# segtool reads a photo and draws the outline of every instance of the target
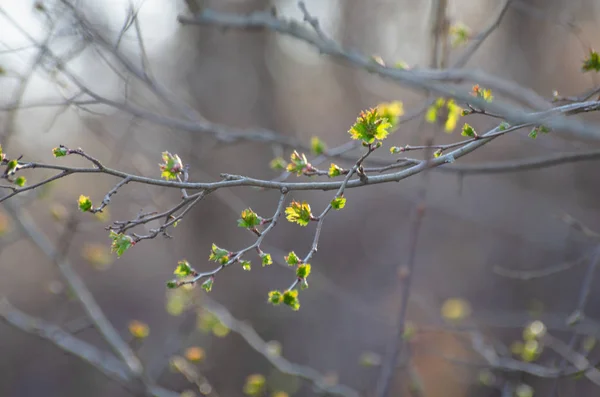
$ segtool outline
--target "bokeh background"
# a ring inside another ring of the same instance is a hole
[[[286,268],[275,265],[246,272],[236,266],[219,274],[210,298],[227,308],[236,318],[249,322],[264,340],[281,343],[282,355],[370,396],[380,370],[377,364],[394,334],[402,290],[398,271],[406,264],[411,213],[418,201],[418,191],[425,187],[427,211],[419,241],[408,320],[424,327],[412,343],[410,371],[399,367],[393,383],[393,395],[407,395],[408,372],[417,373],[425,396],[500,396],[503,381],[532,384],[536,395],[546,395],[553,382],[521,374],[497,374],[495,385],[481,385],[480,367],[453,363],[448,356],[482,363],[466,334],[449,332],[439,311],[447,299],[459,298],[469,302],[472,311],[467,323],[507,350],[536,312],[555,335],[569,340],[565,320],[576,306],[587,262],[550,276],[530,281],[508,279],[493,272],[496,266],[522,271],[548,268],[589,255],[597,243],[560,220],[566,212],[597,231],[600,222],[597,163],[586,162],[526,172],[472,176],[432,171],[426,179],[414,177],[395,184],[348,190],[346,209],[330,214],[325,223],[308,290],[302,293],[300,312],[266,304],[267,291],[288,286],[294,275]],[[165,291],[176,262],[185,257],[199,270],[212,269],[207,259],[212,243],[234,250],[251,244],[253,236],[235,226],[241,210],[249,206],[263,216],[272,216],[279,194],[243,188],[219,191],[200,203],[172,233],[174,238],[143,241],[118,260],[109,255],[108,223],[131,218],[141,211],[163,211],[178,202],[180,192],[131,184],[114,196],[107,220],[79,214],[81,224],[71,242],[70,260],[122,337],[131,340],[127,324],[136,319],[149,325],[150,335],[135,347],[149,372],[164,386],[179,391],[199,389],[169,367],[169,359],[193,345],[204,348],[205,358],[197,367],[221,396],[242,396],[247,375],[264,374],[271,390],[298,396],[315,394],[308,384],[283,376],[234,332],[205,332],[197,326],[204,295],[199,289]],[[319,136],[331,147],[347,142],[349,128],[359,111],[383,101],[402,100],[407,111],[421,107],[426,96],[327,58],[301,42],[266,31],[241,31],[178,25],[177,14],[188,12],[185,1],[148,0],[135,3],[153,77],[210,121],[244,129],[269,128],[308,144],[312,136]],[[224,144],[207,135],[166,128],[106,106],[44,106],[78,92],[49,59],[35,63],[39,51],[0,14],[0,99],[4,110],[0,114],[4,151],[34,160],[53,162],[51,149],[59,144],[81,148],[115,168],[156,177],[162,151],[178,153],[189,166],[192,181],[216,180],[222,172],[269,179],[280,175],[268,167],[273,157],[290,155],[284,148],[260,143]],[[513,80],[550,99],[554,89],[563,95],[577,95],[598,85],[598,78],[580,71],[587,49],[600,46],[600,3],[593,0],[514,0],[501,24],[466,66]],[[426,66],[429,62],[430,1],[313,0],[305,2],[327,33],[347,47],[394,62]],[[87,365],[42,340],[1,323],[0,328],[0,396],[128,396],[128,392]],[[73,18],[59,2],[43,2],[45,11],[36,10],[33,1],[0,0],[0,7],[38,40],[45,40],[50,24],[56,23],[48,48],[65,57],[75,55],[67,65],[88,87],[109,98],[126,98],[150,110],[167,114],[171,111],[154,99],[145,86],[131,76],[116,74],[102,57],[98,45],[80,36]],[[7,211],[1,212],[0,293],[20,309],[68,328],[86,319],[50,260],[19,230]],[[65,225],[65,213],[73,212],[78,194],[87,194],[97,203],[116,182],[111,177],[77,175],[14,199],[34,219],[39,230],[58,245]],[[525,130],[497,140],[459,162],[481,163],[598,147],[553,133],[531,140]],[[127,0],[89,0],[75,2],[97,31],[115,42],[127,17]],[[448,15],[451,23],[464,22],[475,34],[486,28],[499,8],[499,1],[449,0]],[[315,227],[301,228],[281,221],[262,247],[280,261],[288,251],[307,252]],[[243,13],[275,6],[279,15],[302,19],[295,1],[215,0],[203,2],[210,8]],[[419,119],[403,125],[385,144],[418,144],[433,132],[438,143],[461,139]],[[560,380],[560,396],[595,395],[598,389],[586,380]],[[594,288],[586,306],[586,333],[600,335],[600,324],[594,322],[600,296]],[[292,198],[308,200],[317,213],[331,200],[332,192],[294,192]],[[141,52],[133,28],[122,37],[121,51],[137,63]],[[76,336],[108,349],[93,328],[82,326]],[[472,123],[480,132],[495,125],[494,120],[474,116]],[[450,52],[450,60],[460,57],[461,47]],[[23,90],[19,76],[30,76]],[[32,182],[39,174],[29,171],[25,174]],[[543,355],[541,363],[552,363],[553,357]],[[393,161],[386,148],[379,156]],[[373,363],[365,365],[365,353]]]

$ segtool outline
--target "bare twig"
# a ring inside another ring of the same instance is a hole
[[[60,259],[59,253],[51,242],[43,234],[38,231],[33,222],[26,213],[18,209],[15,204],[8,203],[4,206],[12,216],[18,226],[40,249],[47,257],[52,259],[56,264],[61,273],[93,322],[96,328],[101,334],[115,352],[125,363],[133,375],[140,376],[143,371],[141,363],[127,344],[119,335],[106,317],[81,278],[75,272],[68,261],[65,259]]]
[[[176,397],[181,394],[152,385],[147,391],[137,383],[137,378],[125,364],[110,354],[100,350],[94,346],[77,338],[60,328],[41,319],[32,317],[14,308],[4,297],[0,302],[0,316],[3,321],[27,333],[32,334],[49,341],[61,349],[87,362],[108,377],[118,382],[131,392],[138,394],[146,394],[155,397]]]
[[[499,266],[494,266],[493,271],[497,274],[504,277],[527,281],[533,279],[541,278],[556,274],[570,269],[590,258],[590,253],[573,261],[567,262],[537,270],[514,270]]]
[[[213,301],[205,299],[205,308],[218,317],[223,324],[244,338],[248,345],[265,357],[272,365],[280,371],[287,374],[294,375],[312,382],[318,389],[327,394],[349,397],[359,397],[360,393],[344,385],[331,385],[322,375],[319,371],[309,367],[292,363],[280,356],[272,353],[267,344],[256,332],[251,326],[234,318],[224,307]]]
[[[477,51],[480,47],[491,34],[493,32],[498,28],[512,1],[513,0],[503,0],[502,4],[499,6],[499,10],[487,28],[485,29],[473,39],[472,43],[470,46],[452,66],[452,68],[460,68],[464,66]]]
[[[574,311],[566,321],[570,324],[575,323],[581,320],[585,315],[584,313],[594,279],[594,274],[600,260],[600,247],[597,247],[593,257],[590,261],[588,268],[582,282],[582,288],[581,288],[577,305]],[[564,346],[561,341],[552,339],[554,348],[563,358],[559,364],[559,370],[563,371],[569,361],[573,362],[579,369],[582,369],[582,362],[588,360],[581,360],[580,355],[574,351],[576,345],[579,340],[579,335],[574,333],[569,340],[568,345]],[[586,372],[586,377],[600,386],[600,372]],[[558,390],[558,380],[554,380],[549,396],[554,397]]]

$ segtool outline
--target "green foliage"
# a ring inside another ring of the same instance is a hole
[[[518,397],[533,397],[534,393],[534,389],[530,385],[524,384],[519,384],[515,389],[515,396]]]
[[[523,339],[527,341],[530,340],[536,340],[541,338],[545,335],[547,330],[545,324],[538,320],[532,322],[525,327],[523,331]]]
[[[299,257],[292,251],[286,256],[284,258],[287,264],[291,266],[297,265],[301,263],[301,261]]]
[[[274,305],[278,305],[282,303],[290,307],[295,311],[299,309],[300,305],[298,297],[298,290],[287,290],[283,293],[277,290],[273,290],[268,293],[268,302]]]
[[[167,281],[166,285],[168,289],[172,289],[177,288],[178,285],[176,281],[174,280],[170,280],[168,281]]]
[[[80,196],[78,200],[78,206],[79,210],[83,212],[87,212],[91,210],[92,208],[92,203],[89,197],[88,196],[80,195]]]
[[[416,336],[417,332],[417,328],[415,324],[410,322],[407,322],[404,328],[404,331],[402,337],[404,340],[409,341],[413,339]]]
[[[431,123],[435,123],[437,120],[438,114],[439,112],[445,104],[446,102],[444,98],[438,98],[427,110],[425,117],[427,122]]]
[[[26,178],[22,176],[20,176],[16,178],[14,182],[16,186],[22,187],[24,186],[26,182]]]
[[[299,176],[308,169],[310,165],[304,153],[300,154],[295,150],[290,157],[291,162],[287,165],[286,170],[291,173],[295,173]]]
[[[281,157],[275,157],[269,164],[270,168],[274,170],[283,170],[286,168],[287,164],[285,160]]]
[[[324,153],[327,148],[326,144],[319,138],[315,136],[311,138],[311,150],[314,154],[319,155]]]
[[[404,61],[398,61],[394,64],[394,68],[402,70],[407,70],[411,67]]]
[[[296,272],[297,277],[303,279],[307,277],[310,273],[311,269],[311,265],[309,264],[302,264],[298,265]]]
[[[453,99],[448,100],[446,105],[448,112],[448,116],[444,128],[447,133],[454,131],[458,122],[458,121],[463,114],[463,109],[459,106],[456,103]]]
[[[331,201],[331,205],[333,209],[338,210],[343,209],[345,206],[346,202],[346,198],[341,196],[335,198]]]
[[[341,175],[343,170],[343,169],[333,163],[331,163],[328,173],[328,176],[331,177],[336,177]]]
[[[7,165],[6,171],[5,171],[7,175],[12,174],[16,172],[18,168],[18,160],[14,159],[10,161],[9,161]]]
[[[510,128],[510,124],[506,122],[502,122],[498,127],[499,132],[500,131],[504,131]]]
[[[265,391],[266,385],[266,380],[264,376],[259,374],[255,374],[248,376],[244,385],[243,389],[243,393],[251,397],[258,397],[263,395]]]
[[[268,299],[271,304],[278,305],[283,301],[283,294],[279,291],[275,290],[268,292]]]
[[[206,292],[210,292],[212,289],[212,288],[214,281],[214,277],[209,277],[202,283],[201,288],[205,290]]]
[[[240,260],[241,267],[242,265],[243,270],[248,271],[252,270],[251,269],[251,263],[250,261],[242,260],[241,262]]]
[[[442,317],[447,320],[456,321],[464,319],[468,317],[471,312],[471,308],[469,302],[463,299],[457,298],[450,298],[445,301],[442,305],[441,310]]]
[[[462,23],[460,22],[450,27],[449,31],[451,38],[451,45],[455,48],[465,44],[468,42],[471,36],[471,32],[470,28]]]
[[[283,303],[291,308],[295,311],[299,310],[300,306],[299,300],[298,297],[298,291],[296,290],[288,290],[284,292],[283,297]]]
[[[391,147],[390,148],[390,152],[391,154],[395,154],[400,153],[405,151],[405,149],[401,147],[393,146]]]
[[[441,149],[439,149],[434,152],[434,158],[438,158],[439,157],[443,154],[443,150]]]
[[[289,222],[296,223],[301,226],[307,226],[313,216],[312,215],[310,205],[304,201],[301,203],[296,201],[292,201],[285,211],[286,215],[286,218]]]
[[[545,134],[550,132],[550,130],[549,128],[542,125],[541,125],[533,128],[528,135],[529,137],[533,139],[537,138],[538,134],[541,133]]]
[[[591,71],[593,70],[597,72],[600,72],[600,54],[594,50],[590,49],[590,51],[589,56],[585,59],[583,64],[582,67],[582,71],[585,72]]]
[[[467,123],[465,123],[462,129],[461,135],[466,137],[470,137],[473,138],[478,136],[474,128]]]
[[[262,253],[260,254],[261,262],[263,267],[266,266],[270,265],[273,263],[271,255],[267,253]]]
[[[222,265],[226,264],[229,261],[230,257],[230,252],[227,250],[220,248],[213,243],[211,248],[211,252],[209,256],[209,260],[212,261],[219,263]]]
[[[486,89],[481,87],[477,84],[472,87],[472,91],[471,94],[476,97],[484,100],[487,102],[492,102],[493,98],[492,92],[491,89]]]
[[[163,152],[162,155],[163,163],[159,165],[162,172],[161,177],[167,180],[175,180],[179,174],[183,171],[183,165],[181,160],[177,154],[173,155],[168,152]]]
[[[308,288],[308,284],[306,278],[305,278],[301,280],[300,286],[302,290],[304,290]]]
[[[111,230],[109,236],[112,240],[111,247],[111,252],[116,253],[118,257],[122,256],[130,247],[134,245],[134,242],[132,237],[121,233],[117,233]]]
[[[62,145],[60,145],[60,146],[53,149],[53,154],[55,158],[66,156],[68,153],[68,149]]]
[[[379,114],[377,109],[371,109],[361,112],[354,125],[348,131],[353,139],[357,140],[361,140],[366,144],[371,144],[377,140],[382,140],[386,138],[392,125],[386,117],[383,117]]]
[[[404,113],[403,103],[399,101],[395,101],[387,103],[382,103],[377,106],[377,112],[381,117],[386,119],[391,124],[391,128],[395,128],[399,123],[401,117]]]
[[[191,275],[195,273],[194,269],[191,267],[187,260],[183,260],[179,261],[176,268],[174,272],[175,275],[179,277],[185,277]]]
[[[261,224],[261,218],[250,208],[246,208],[248,209],[243,210],[241,214],[241,219],[238,220],[238,226],[244,228],[253,228]]]

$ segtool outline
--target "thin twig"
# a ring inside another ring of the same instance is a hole
[[[238,334],[247,342],[249,346],[262,355],[278,370],[283,373],[300,377],[311,382],[321,391],[327,394],[348,397],[360,397],[359,393],[347,386],[341,385],[332,385],[322,376],[321,372],[306,366],[292,363],[279,355],[273,354],[268,345],[251,326],[244,322],[235,319],[227,309],[212,300],[206,299],[204,305],[206,309],[218,317],[221,322],[230,329]]]
[[[62,329],[41,319],[30,316],[14,308],[4,297],[0,302],[0,316],[3,321],[20,330],[39,337],[50,342],[66,352],[82,359],[108,377],[118,382],[128,390],[136,394],[142,394],[146,393],[154,397],[177,397],[181,394],[152,385],[149,389],[140,388],[135,376],[125,364],[110,354],[100,350],[96,347],[75,337]]]
[[[45,236],[37,230],[34,223],[26,213],[18,209],[15,204],[7,203],[5,207],[12,216],[17,225],[46,256],[54,261],[63,276],[93,322],[96,328],[101,334],[115,352],[125,363],[132,373],[139,377],[143,371],[141,363],[134,353],[110,323],[86,286],[83,281],[76,273],[66,259],[60,260],[59,253],[54,247],[53,243]]]

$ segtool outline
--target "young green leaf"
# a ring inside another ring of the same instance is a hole
[[[306,279],[307,278],[305,278],[301,280],[300,286],[302,290],[304,290],[308,288],[308,283]]]
[[[462,129],[461,135],[466,137],[470,137],[473,138],[473,137],[477,137],[477,134],[473,127],[466,123],[465,123]]]
[[[267,253],[262,253],[260,254],[262,266],[267,266],[272,264],[273,263],[271,255]]]
[[[484,89],[477,84],[472,87],[472,90],[471,94],[476,97],[480,98],[486,101],[487,102],[492,102],[493,98],[492,92],[491,89]]]
[[[250,261],[242,260],[241,262],[240,260],[241,267],[242,265],[243,270],[248,271],[252,270],[251,269],[251,263]]]
[[[582,67],[582,71],[585,72],[591,71],[593,70],[597,72],[600,72],[600,55],[599,53],[595,51],[590,49],[590,51],[589,56],[585,59],[583,64]]]
[[[299,257],[293,251],[288,254],[288,255],[284,257],[285,260],[288,265],[293,266],[299,264],[301,261]]]
[[[499,132],[500,131],[504,131],[510,128],[510,124],[506,122],[502,122],[498,127]]]
[[[121,233],[117,233],[111,230],[109,235],[112,241],[111,246],[111,252],[116,253],[118,257],[122,256],[124,252],[128,250],[132,246],[134,245],[133,238],[130,236]]]
[[[288,290],[284,292],[283,297],[283,303],[288,306],[292,308],[292,310],[296,311],[300,309],[300,305],[298,297],[298,291],[296,290]]]
[[[301,175],[311,167],[304,153],[300,154],[295,150],[291,155],[290,160],[291,162],[287,165],[286,170],[291,173],[296,173],[297,177]]]
[[[19,167],[18,160],[14,159],[8,162],[5,172],[6,175],[11,175],[15,173]]]
[[[328,176],[331,177],[336,177],[341,175],[343,170],[343,169],[333,163],[332,162],[328,172]]]
[[[394,68],[402,70],[406,70],[410,69],[410,67],[407,62],[402,61],[398,61],[394,64]]]
[[[550,129],[549,128],[542,125],[534,127],[528,135],[529,137],[533,139],[537,138],[538,134],[541,133],[546,133],[550,132]]]
[[[471,32],[470,28],[462,23],[460,22],[450,27],[449,31],[451,38],[451,45],[455,48],[465,44],[468,42],[471,36]]]
[[[287,164],[285,160],[281,157],[275,157],[269,164],[270,168],[274,170],[283,170],[286,168]]]
[[[371,144],[377,140],[382,140],[386,138],[392,125],[386,117],[383,117],[379,114],[377,109],[371,109],[361,112],[354,125],[348,131],[352,138],[356,140],[361,140],[366,144]]]
[[[391,124],[391,128],[395,128],[399,123],[401,117],[404,113],[403,103],[399,101],[395,101],[387,103],[382,103],[377,106],[377,112],[381,117],[386,119]]]
[[[259,397],[264,395],[266,387],[266,380],[264,376],[259,374],[254,374],[247,377],[243,389],[244,394],[250,397]]]
[[[160,168],[162,172],[161,177],[167,180],[175,180],[179,174],[183,171],[183,165],[181,160],[177,154],[173,155],[168,152],[163,152],[162,155],[163,163],[159,164]]]
[[[430,106],[427,110],[425,118],[427,122],[431,123],[435,123],[437,120],[438,114],[442,107],[446,104],[446,100],[443,98],[438,98],[433,105]]]
[[[346,202],[346,198],[342,197],[336,197],[331,201],[331,205],[333,209],[338,210],[343,209],[345,206]]]
[[[268,299],[270,303],[276,305],[280,304],[283,300],[283,294],[279,291],[275,290],[268,292]]]
[[[439,149],[434,152],[434,158],[438,158],[439,157],[443,154],[443,150],[441,149]]]
[[[166,285],[168,289],[173,289],[178,287],[178,282],[174,280],[171,280],[167,281]]]
[[[324,153],[327,148],[326,144],[318,137],[315,136],[311,138],[311,150],[315,155],[319,155]]]
[[[251,208],[246,208],[248,209],[243,210],[241,214],[241,219],[238,220],[238,226],[244,228],[248,228],[250,229],[260,225],[261,221],[259,217]]]
[[[537,128],[533,128],[528,135],[528,137],[532,139],[536,139],[538,134],[538,132]]]
[[[212,288],[214,281],[214,277],[209,277],[202,283],[201,288],[205,290],[206,292],[210,292],[212,289]]]
[[[61,145],[60,146],[53,149],[53,154],[56,158],[65,156],[68,154],[68,150],[65,146]]]
[[[195,271],[194,270],[186,260],[183,260],[179,261],[176,268],[174,272],[175,275],[179,277],[183,277],[191,275],[195,273]]]
[[[309,264],[302,264],[298,265],[296,272],[297,277],[303,279],[307,277],[310,273],[311,269],[311,265]]]
[[[16,178],[14,183],[16,183],[14,184],[20,187],[22,187],[24,186],[26,182],[26,178],[22,176],[20,176]]]
[[[286,219],[290,222],[299,224],[301,226],[307,226],[311,219],[312,215],[310,205],[305,202],[300,203],[296,201],[292,201],[285,211],[286,215]]]
[[[211,248],[211,252],[209,256],[209,260],[212,261],[217,262],[221,264],[226,264],[229,260],[230,252],[224,249],[220,248],[213,243]]]
[[[463,113],[463,109],[459,106],[458,106],[454,100],[451,99],[447,101],[448,116],[444,128],[447,133],[454,131],[459,120]]]
[[[80,195],[80,196],[78,200],[78,206],[79,210],[83,212],[87,212],[91,210],[92,208],[92,203],[89,197],[88,196]]]

